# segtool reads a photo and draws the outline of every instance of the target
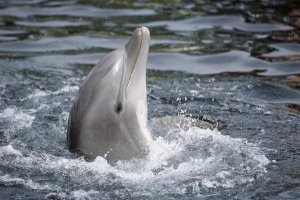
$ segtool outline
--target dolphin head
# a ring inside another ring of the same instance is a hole
[[[133,122],[132,118],[137,120],[139,126],[144,132],[150,140],[150,136],[148,133],[146,134],[147,127],[146,123],[147,119],[147,103],[146,80],[146,70],[148,55],[150,39],[150,34],[149,30],[145,27],[141,27],[136,29],[133,33],[130,39],[127,43],[124,48],[124,57],[121,81],[120,82],[120,88],[117,100],[116,99],[115,109],[114,109],[116,113],[124,117],[126,124],[131,131],[136,130],[135,123],[133,126]]]
[[[123,62],[119,67],[117,64],[119,74],[118,78],[120,83],[118,92],[119,92],[116,102],[115,109],[116,113],[122,113],[122,111],[126,111],[125,107],[130,106],[130,107],[138,105],[138,103],[141,99],[146,104],[146,70],[148,55],[150,39],[150,34],[149,30],[145,27],[141,27],[136,29],[132,34],[130,39],[125,46],[123,50]]]
[[[124,48],[124,57],[121,81],[120,82],[120,88],[119,93],[114,106],[114,111],[117,115],[118,120],[121,120],[124,126],[121,130],[122,134],[128,134],[133,142],[135,146],[139,148],[145,145],[145,141],[148,142],[152,140],[151,136],[148,131],[147,126],[147,102],[146,79],[146,71],[148,56],[150,40],[150,34],[149,30],[145,27],[141,27],[136,29],[132,34],[131,38],[127,43]]]
[[[147,103],[146,80],[146,70],[150,39],[150,35],[149,31],[146,27],[136,28],[130,39],[124,47],[116,50],[106,55],[91,71],[86,78],[80,90],[71,112],[68,131],[68,137],[69,149],[92,158],[98,156],[105,156],[110,160],[125,159],[141,155],[148,143],[152,140],[147,128]]]
[[[147,128],[147,103],[146,80],[146,71],[150,39],[150,32],[146,27],[136,28],[130,39],[125,46],[123,50],[123,64],[118,66],[118,71],[119,73],[116,80],[118,80],[120,84],[119,85],[117,97],[115,101],[113,112],[113,119],[119,125],[115,126],[115,132],[120,132],[123,138],[123,142],[127,143],[133,151],[124,157],[131,157],[131,154],[135,156],[140,154],[145,149],[146,143],[149,143],[152,139]],[[112,149],[112,154],[117,152],[117,150]]]

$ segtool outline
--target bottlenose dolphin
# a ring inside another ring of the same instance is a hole
[[[109,161],[116,161],[122,159],[127,159],[143,155],[149,143],[152,139],[147,127],[147,103],[146,80],[146,67],[147,63],[150,39],[150,35],[149,30],[145,27],[141,27],[136,29],[125,46],[105,55],[103,59],[94,66],[87,76],[81,87],[70,112],[67,134],[67,142],[70,151],[85,156],[86,158],[93,159],[98,156],[104,157]]]

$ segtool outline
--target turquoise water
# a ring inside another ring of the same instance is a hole
[[[51,1],[35,0],[17,1],[0,1],[0,199],[229,199],[297,199],[300,195],[300,115],[300,77],[300,35],[299,26],[300,8],[297,1],[162,1]],[[141,26],[147,26],[152,34],[147,76],[149,124],[154,140],[150,145],[150,154],[144,158],[118,162],[113,167],[100,157],[91,163],[68,152],[66,144],[66,130],[69,111],[80,85],[91,68],[107,53],[125,44],[133,30]],[[175,123],[166,123],[166,116],[188,116],[218,124],[218,130],[206,130],[187,124],[184,130]]]

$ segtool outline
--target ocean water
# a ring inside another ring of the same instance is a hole
[[[300,199],[300,78],[300,7],[297,1],[251,1],[183,1],[179,0],[167,1],[92,1],[13,0],[0,2],[0,199],[283,199]],[[149,154],[143,158],[121,161],[112,166],[99,156],[94,162],[88,162],[68,151],[66,143],[67,120],[71,106],[81,84],[93,65],[109,52],[124,45],[135,27],[147,26],[152,34],[147,74],[148,111],[149,127],[154,139],[150,146]],[[186,117],[216,124],[216,129],[204,129],[186,121]]]

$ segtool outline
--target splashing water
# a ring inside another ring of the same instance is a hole
[[[88,198],[95,198],[106,193],[117,195],[129,192],[131,197],[152,196],[154,193],[159,196],[163,196],[173,193],[180,196],[187,194],[200,196],[208,190],[220,188],[233,188],[252,182],[266,173],[266,166],[269,162],[260,148],[255,144],[247,142],[247,140],[223,135],[217,130],[204,129],[179,122],[167,125],[164,117],[151,120],[150,125],[152,130],[163,130],[164,134],[156,131],[155,135],[162,135],[155,138],[149,145],[150,150],[148,155],[144,158],[134,159],[126,161],[119,161],[113,166],[109,165],[101,156],[92,162],[87,162],[82,158],[71,158],[58,156],[26,150],[26,144],[21,145],[23,149],[19,150],[12,144],[0,147],[1,168],[8,168],[13,169],[14,173],[6,174],[0,174],[0,183],[8,185],[21,185],[30,189],[45,192],[47,197],[73,198],[77,199]],[[69,191],[70,184],[74,190]],[[92,184],[96,189],[90,190]],[[57,180],[50,184],[49,180]],[[164,127],[157,127],[164,123]],[[22,173],[15,174],[18,171]]]

